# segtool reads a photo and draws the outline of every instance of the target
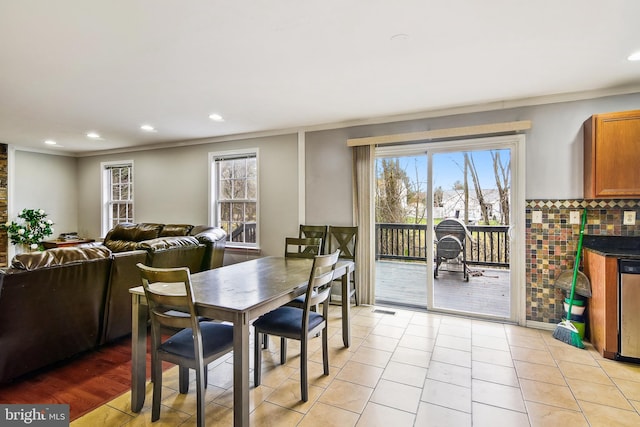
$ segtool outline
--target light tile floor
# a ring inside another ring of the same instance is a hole
[[[312,340],[311,350],[309,402],[300,402],[299,375],[299,347],[290,342],[286,366],[279,365],[279,342],[274,338],[269,350],[264,350],[262,385],[250,391],[251,426],[457,426],[572,426],[640,426],[640,366],[603,359],[588,343],[584,351],[552,338],[552,332],[464,318],[395,309],[395,315],[376,313],[374,307],[362,306],[352,308],[352,346],[344,349],[341,338],[339,307],[332,305],[330,319],[330,376],[322,375],[322,358],[319,338]],[[232,426],[232,359],[227,357],[210,367],[206,414],[208,425]],[[71,426],[129,426],[150,425],[151,386],[148,384],[145,404],[141,414],[131,413],[129,392],[74,421]],[[193,385],[188,395],[177,393],[177,370],[173,368],[164,374],[163,404],[160,419],[154,426],[195,426],[195,393]]]

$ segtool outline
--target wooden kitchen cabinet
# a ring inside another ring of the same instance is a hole
[[[584,199],[605,198],[640,198],[640,110],[629,111],[592,115],[584,124]]]
[[[587,249],[584,253],[584,272],[590,280],[592,295],[588,303],[589,339],[591,343],[604,358],[614,359],[618,350],[618,321],[617,306],[618,284],[618,261],[616,257],[605,256]]]

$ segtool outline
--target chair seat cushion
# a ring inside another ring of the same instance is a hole
[[[200,326],[203,344],[203,353],[205,358],[209,355],[219,352],[232,345],[233,341],[233,327],[230,325],[211,322],[201,322]],[[160,350],[169,353],[178,355],[184,357],[195,359],[194,346],[191,328],[187,328],[178,332],[168,339],[160,346]]]
[[[254,327],[262,332],[274,335],[282,335],[280,334],[290,335],[301,334],[302,324],[303,310],[299,308],[287,306],[283,306],[264,315],[259,318],[253,323]],[[321,324],[324,319],[321,314],[314,312],[309,312],[309,330],[310,330]]]

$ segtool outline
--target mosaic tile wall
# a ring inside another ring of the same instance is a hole
[[[580,228],[580,224],[569,224],[570,212],[587,208],[587,221],[584,234],[597,235],[626,236],[640,236],[640,200],[528,200],[526,208],[526,274],[527,320],[549,323],[559,322],[563,313],[562,302],[564,298],[563,291],[554,289],[554,279],[563,271],[573,269]],[[637,220],[634,226],[622,225],[623,213],[630,210],[636,211]],[[532,211],[542,211],[542,223],[532,223]]]

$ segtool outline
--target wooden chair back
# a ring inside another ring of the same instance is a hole
[[[334,272],[340,253],[337,249],[334,253],[326,255],[321,255],[315,256],[308,283],[305,298],[304,307],[303,326],[302,331],[308,331],[307,325],[311,308],[323,302],[323,317],[327,320],[328,310],[328,305],[327,300],[330,295]]]
[[[321,245],[320,252],[315,254],[316,255],[325,253],[325,246],[327,238],[328,230],[328,226],[324,225],[303,225],[301,224],[299,228],[299,238],[319,238],[323,240]]]
[[[137,265],[140,270],[143,286],[149,306],[152,327],[164,327],[178,329],[198,327],[198,321],[195,308],[189,268],[185,267],[177,268],[153,268],[139,263]],[[168,284],[178,283],[182,284],[177,292],[175,286],[168,290]],[[191,316],[184,316],[185,312]]]
[[[285,249],[284,256],[288,258],[313,258],[320,254],[322,243],[322,238],[303,238],[287,237],[285,240]]]
[[[336,250],[340,250],[340,258],[355,260],[356,249],[358,237],[358,227],[354,226],[331,226],[329,229],[329,235],[328,252],[330,253]]]

